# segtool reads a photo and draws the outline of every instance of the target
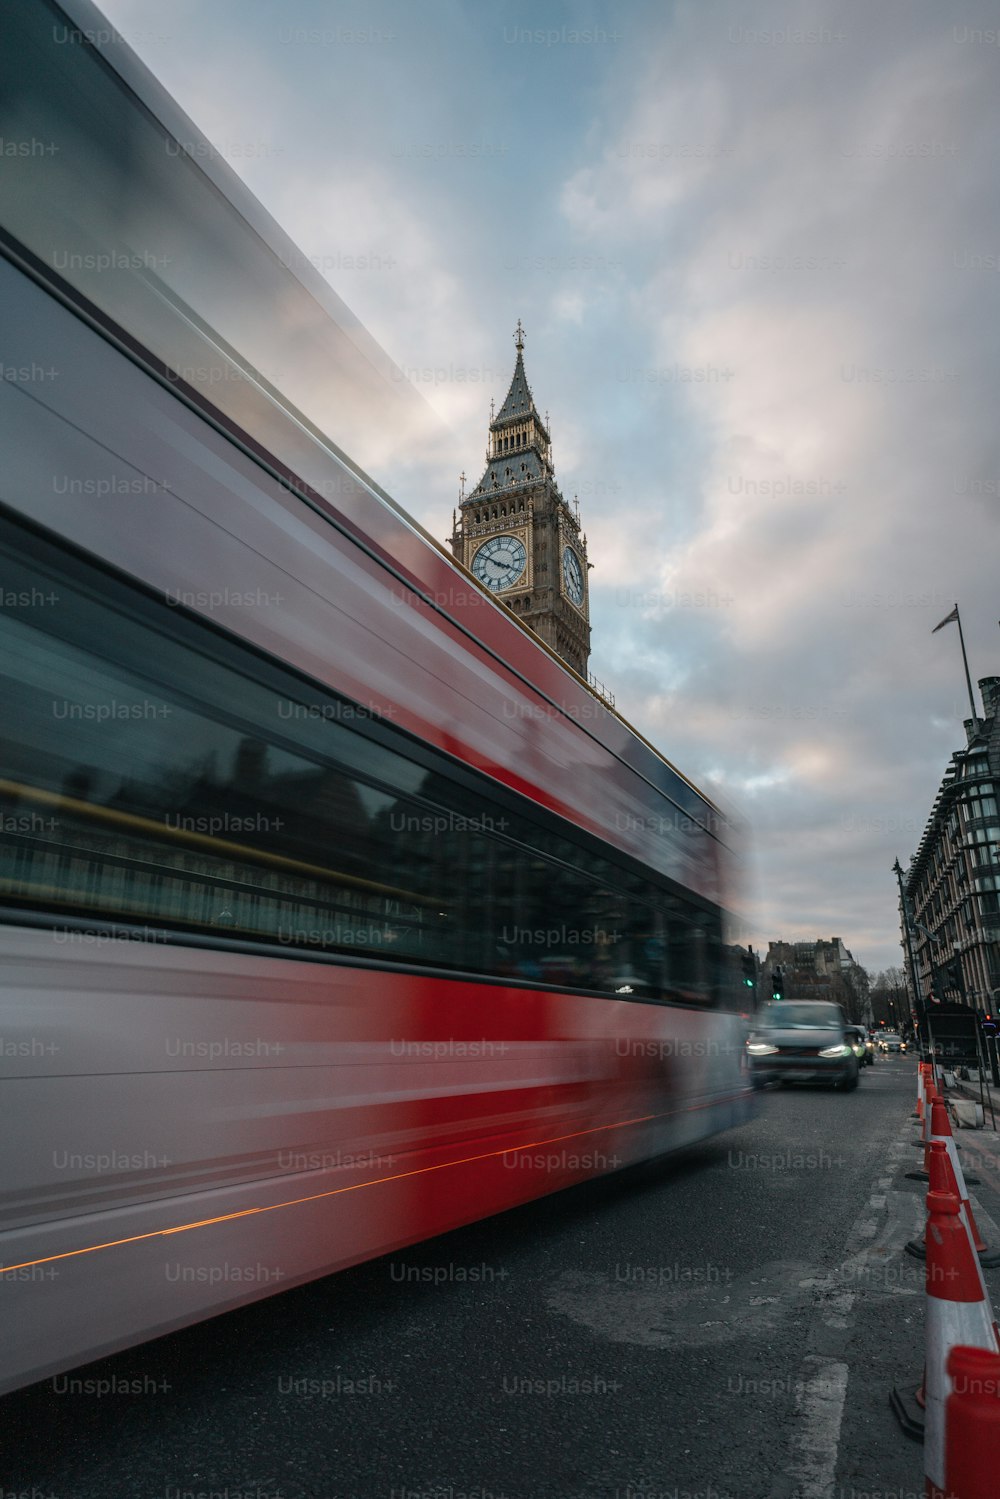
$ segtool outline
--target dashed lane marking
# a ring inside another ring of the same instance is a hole
[[[857,1290],[845,1288],[845,1281],[879,1291],[880,1295],[916,1295],[920,1289],[893,1282],[886,1272],[886,1257],[895,1253],[910,1234],[907,1221],[913,1214],[922,1215],[922,1204],[898,1189],[887,1195],[911,1142],[903,1137],[890,1143],[889,1150],[898,1159],[884,1168],[889,1174],[878,1179],[879,1193],[873,1192],[846,1236],[844,1261],[834,1272],[800,1280],[800,1288],[810,1291],[821,1323],[842,1335],[838,1352],[846,1354]],[[807,1355],[801,1366],[796,1396],[796,1429],[791,1439],[788,1474],[793,1484],[794,1499],[834,1499],[842,1422],[848,1386],[849,1366],[845,1359],[832,1357],[828,1353]]]
[[[841,1427],[848,1383],[848,1367],[846,1363],[809,1355],[803,1362],[796,1393],[797,1429],[791,1440],[789,1472],[794,1482],[796,1499],[833,1499]]]

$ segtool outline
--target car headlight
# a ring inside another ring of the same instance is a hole
[[[778,1048],[772,1044],[762,1041],[748,1041],[747,1048],[749,1054],[755,1056],[763,1056],[777,1053]]]
[[[819,1056],[825,1058],[834,1058],[852,1055],[852,1048],[845,1043],[841,1043],[819,1050]]]

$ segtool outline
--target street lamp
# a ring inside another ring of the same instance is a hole
[[[904,885],[902,868],[897,856],[893,866],[893,871],[897,878],[901,914],[906,938],[906,951],[909,962],[909,977],[912,990],[912,1008],[915,1014],[919,1013],[919,1007],[922,1001],[922,988],[914,948],[913,929],[911,925],[913,909],[912,901],[908,896]]]

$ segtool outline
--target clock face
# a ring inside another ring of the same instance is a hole
[[[475,576],[492,591],[498,592],[513,586],[521,577],[526,567],[526,550],[519,538],[508,536],[498,536],[490,539],[479,548],[472,560],[472,570]]]
[[[564,548],[562,563],[565,591],[570,600],[578,607],[582,605],[584,594],[583,575],[581,563],[575,553],[570,547]]]

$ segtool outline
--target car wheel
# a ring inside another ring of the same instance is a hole
[[[858,1087],[859,1079],[859,1071],[856,1066],[851,1073],[846,1077],[842,1085],[845,1091],[852,1091]]]

